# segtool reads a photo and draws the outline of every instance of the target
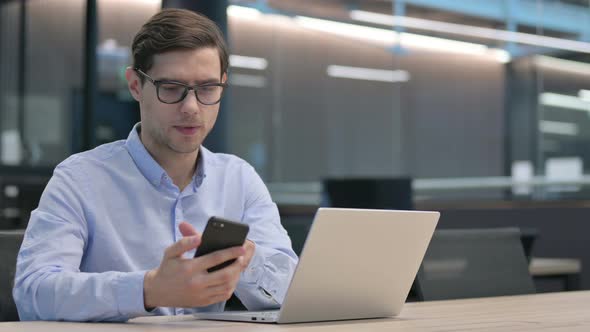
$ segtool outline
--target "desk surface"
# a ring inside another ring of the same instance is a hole
[[[23,331],[74,331],[78,332],[129,331],[227,331],[232,332],[301,330],[306,331],[338,332],[357,331],[484,331],[489,332],[500,331],[504,332],[517,331],[590,331],[590,291],[574,292],[550,293],[532,295],[475,299],[410,303],[406,304],[401,315],[397,318],[282,325],[204,321],[195,320],[190,316],[168,317],[143,317],[124,324],[94,323],[30,322],[0,323],[0,331],[18,332]]]

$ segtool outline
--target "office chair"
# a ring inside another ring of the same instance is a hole
[[[520,239],[520,231],[516,228],[497,228],[495,229],[456,229],[438,230],[434,234],[416,279],[418,296],[422,300],[437,300],[495,296],[528,294],[535,293],[534,285],[528,270],[528,265]]]
[[[524,253],[528,263],[530,263],[532,258],[532,253],[535,241],[539,237],[539,233],[538,229],[529,227],[520,227],[520,237],[521,243],[523,247]]]
[[[0,321],[19,321],[19,317],[17,311],[12,295],[12,289],[14,284],[14,280],[16,267],[16,260],[24,235],[24,230],[17,230],[13,231],[0,231]]]

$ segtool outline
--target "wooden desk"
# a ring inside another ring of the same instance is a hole
[[[580,259],[562,258],[539,258],[533,257],[529,266],[529,271],[532,276],[537,279],[542,278],[558,279],[563,281],[564,286],[564,290],[580,290],[579,279],[582,267]]]
[[[484,331],[489,332],[500,331],[504,332],[517,331],[551,331],[586,332],[590,331],[590,291],[553,293],[519,296],[412,303],[406,304],[402,314],[397,318],[282,325],[204,321],[195,320],[190,316],[168,317],[147,317],[139,318],[125,324],[95,323],[33,322],[0,323],[0,332],[43,331],[107,332],[112,331],[184,331],[189,332],[202,331],[209,332],[213,331],[246,332],[299,330],[304,331],[340,332],[375,331],[424,331],[428,332],[441,331]]]

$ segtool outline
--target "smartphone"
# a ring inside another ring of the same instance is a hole
[[[242,246],[250,229],[248,225],[213,216],[209,219],[201,238],[201,243],[197,249],[194,257],[199,257],[215,251],[237,246]],[[230,260],[208,269],[208,272],[212,272],[223,268],[233,263],[235,259]]]

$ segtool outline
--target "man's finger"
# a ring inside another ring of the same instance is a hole
[[[208,297],[227,296],[231,296],[235,290],[235,285],[231,285],[226,283],[227,284],[218,285],[206,288],[206,292],[208,296]]]
[[[241,256],[236,259],[236,261],[222,269],[209,273],[204,280],[207,283],[208,287],[215,287],[225,285],[229,282],[227,278],[228,276],[235,275],[238,279],[233,281],[236,285],[239,278],[239,276],[243,269],[244,256]]]
[[[230,260],[235,259],[245,254],[245,249],[241,246],[239,247],[234,247],[213,252],[203,256],[197,258],[198,262],[203,269],[208,269]]]
[[[199,235],[195,235],[189,236],[183,238],[172,245],[166,249],[164,255],[165,259],[169,259],[179,257],[185,252],[193,249],[199,246],[201,240]]]
[[[179,225],[179,229],[181,233],[184,237],[198,235],[200,235],[197,231],[190,223],[186,222],[181,222]]]

